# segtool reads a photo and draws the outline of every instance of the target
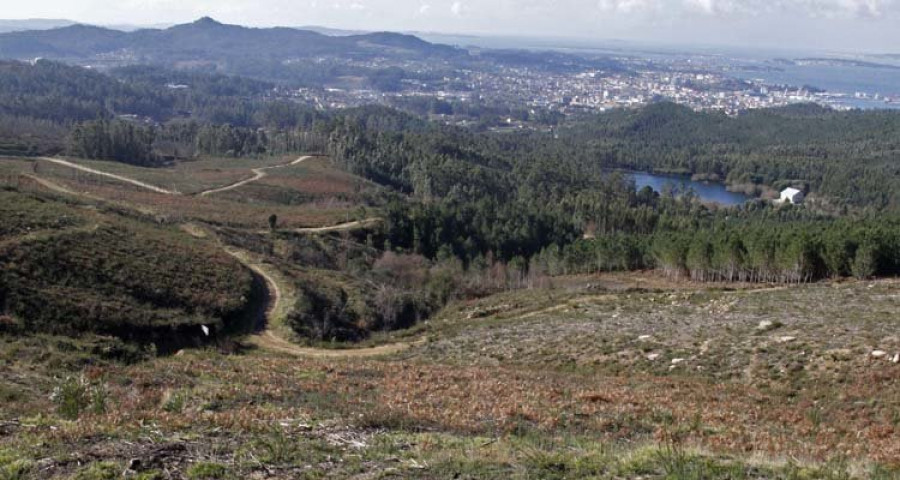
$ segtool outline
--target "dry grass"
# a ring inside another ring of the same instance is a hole
[[[315,196],[334,196],[338,195],[355,196],[367,190],[374,190],[378,188],[375,184],[335,168],[331,160],[325,157],[316,157],[296,166],[295,168],[273,171],[267,178],[263,179],[262,184],[303,192]]]
[[[258,159],[228,158],[206,158],[197,160],[178,162],[174,166],[165,168],[145,168],[117,162],[78,159],[72,160],[79,164],[102,171],[131,178],[167,189],[177,191],[187,195],[224,185],[227,185],[252,176],[250,169],[282,164],[296,157],[265,157]],[[39,172],[43,174],[50,165],[46,162],[40,162]],[[65,170],[64,166],[59,169]]]
[[[722,379],[704,357],[701,332],[714,332],[711,316],[731,325],[735,339],[749,337],[764,347],[742,357],[744,364],[778,362],[802,355],[816,360],[832,346],[827,326],[845,323],[848,312],[856,311],[856,343],[868,349],[866,338],[878,338],[887,319],[878,316],[896,304],[900,285],[890,282],[874,284],[817,285],[790,291],[609,294],[564,299],[565,305],[581,305],[576,310],[548,310],[541,300],[536,315],[521,320],[536,292],[519,292],[517,312],[474,319],[456,318],[467,327],[453,330],[447,317],[430,327],[433,341],[389,359],[315,359],[260,351],[228,356],[211,351],[198,351],[130,366],[89,367],[85,374],[109,393],[108,410],[70,422],[56,418],[48,401],[17,401],[16,417],[33,426],[1,439],[0,447],[20,445],[26,438],[44,445],[34,454],[66,456],[50,452],[65,445],[69,455],[96,455],[96,440],[103,438],[113,460],[127,461],[127,445],[140,444],[146,436],[189,443],[192,456],[201,445],[221,436],[249,441],[280,425],[300,429],[293,441],[312,442],[325,448],[331,433],[345,439],[332,454],[350,463],[356,454],[367,460],[353,468],[380,472],[395,469],[410,477],[440,478],[467,471],[473,479],[503,474],[522,479],[527,470],[558,463],[570,473],[559,478],[630,478],[641,475],[665,477],[665,462],[634,445],[667,446],[673,431],[686,452],[689,465],[701,465],[710,476],[669,478],[736,478],[732,472],[782,472],[745,478],[825,478],[822,462],[852,460],[841,468],[865,468],[871,462],[900,466],[900,404],[890,393],[900,388],[900,366],[854,354],[833,369],[819,369],[819,359],[805,364],[799,377],[730,375],[732,364],[718,363]],[[566,356],[582,350],[591,357],[590,343],[617,330],[638,350],[634,334],[655,323],[667,349],[696,349],[694,358],[670,371],[668,353],[658,368],[620,359],[617,368],[587,362],[578,369],[548,358],[536,345],[544,342],[551,351],[577,340]],[[753,332],[761,310],[774,311],[787,304],[795,305],[797,324],[804,337],[802,348],[769,340],[782,332]],[[584,317],[622,311],[630,320],[600,334],[585,330]],[[817,466],[804,476],[785,473],[805,469],[784,460],[759,467],[759,458],[798,459]],[[340,463],[312,468],[341,477],[353,477]],[[233,440],[222,442],[223,456],[233,455],[240,449]],[[448,310],[447,315],[469,311],[471,304]],[[825,294],[841,303],[822,305]],[[402,438],[416,446],[398,449]],[[48,388],[52,379],[32,383]],[[520,330],[514,342],[502,340]],[[513,294],[493,300],[511,301]]]
[[[114,358],[124,346],[100,338],[0,337],[0,478],[100,478],[107,469],[117,477],[136,458],[147,478],[187,478],[210,474],[233,478],[706,478],[733,479],[896,478],[900,460],[900,366],[890,360],[900,349],[896,311],[900,311],[900,282],[818,284],[789,289],[725,290],[716,286],[676,283],[645,273],[554,279],[555,288],[511,292],[453,305],[414,331],[379,337],[384,343],[426,336],[428,341],[384,358],[317,358],[230,345],[127,364]],[[112,204],[151,210],[157,218],[177,223],[195,221],[186,231],[213,244],[210,224],[255,230],[265,229],[269,214],[277,213],[281,228],[329,225],[357,217],[362,186],[321,159],[289,169],[275,170],[261,182],[208,198],[162,195],[48,166],[37,173],[69,189]],[[86,409],[76,421],[63,419],[50,395],[67,376],[83,376],[93,392],[103,393],[102,408]],[[244,164],[209,162],[186,166],[182,189],[229,183]],[[290,265],[266,264],[285,284],[325,273]],[[154,183],[179,172],[138,172],[127,166],[120,171]],[[31,170],[28,161],[3,161],[0,175]],[[259,243],[287,250],[286,239],[265,233]],[[146,351],[125,351],[131,361],[151,356]],[[48,186],[32,182],[28,188],[45,190]],[[30,218],[40,228],[44,217]]]
[[[82,197],[105,201],[156,216],[170,222],[197,221],[232,227],[259,229],[268,228],[267,218],[276,213],[281,228],[317,227],[362,219],[377,213],[377,209],[360,210],[358,195],[343,193],[353,184],[366,184],[335,169],[325,160],[313,159],[317,163],[307,170],[290,173],[298,178],[305,178],[304,171],[314,176],[303,181],[307,183],[333,184],[336,178],[338,187],[322,187],[326,192],[314,193],[253,183],[235,190],[207,197],[189,195],[214,187],[227,185],[252,176],[251,168],[285,163],[284,157],[264,160],[246,159],[209,159],[180,163],[175,168],[161,169],[142,168],[119,163],[82,160],[76,162],[102,171],[117,174],[181,192],[186,195],[169,195],[148,191],[139,187],[55,164],[24,159],[0,159],[0,182],[38,191],[49,191],[48,186],[22,176],[28,173]],[[288,168],[270,171],[271,175],[306,167],[301,164]]]

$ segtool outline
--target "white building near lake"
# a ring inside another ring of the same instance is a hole
[[[785,203],[798,204],[802,203],[805,197],[804,193],[802,191],[795,188],[788,188],[781,192],[779,203]]]

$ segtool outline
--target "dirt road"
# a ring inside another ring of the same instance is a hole
[[[173,195],[181,195],[181,193],[176,191],[164,189],[156,186],[127,177],[98,170],[61,159],[46,157],[41,157],[38,159],[82,171],[96,175],[114,179],[122,182],[127,183],[149,190],[159,193]]]
[[[422,343],[421,341],[414,343],[396,343],[367,348],[349,349],[328,349],[301,347],[291,343],[273,333],[271,330],[266,330],[253,338],[254,344],[265,349],[299,357],[328,358],[366,358],[384,356],[402,352],[415,345]]]
[[[359,358],[381,356],[401,352],[421,342],[411,343],[397,343],[368,348],[352,349],[326,349],[301,347],[290,342],[276,333],[276,328],[284,324],[290,313],[296,298],[296,293],[292,285],[287,281],[270,265],[256,261],[249,253],[228,247],[223,247],[224,251],[236,259],[264,280],[267,290],[265,310],[261,331],[252,337],[252,342],[261,348],[282,353],[298,356],[325,358]],[[178,192],[164,189],[122,176],[101,171],[64,160],[51,158],[40,158],[46,161],[131,184],[160,193],[171,195],[182,195]],[[205,191],[197,195],[204,196],[237,188],[265,177],[267,170],[295,165],[313,157],[305,156],[285,164],[253,169],[254,177],[223,187]],[[381,218],[372,218],[326,227],[306,228],[294,229],[299,233],[323,233],[367,227],[382,222]],[[31,179],[52,190],[67,194],[89,196],[83,193],[75,192],[47,179],[29,175]],[[198,238],[205,238],[209,234],[201,227],[191,223],[181,225],[182,230]]]
[[[264,325],[261,331],[251,337],[251,342],[258,347],[268,350],[295,356],[322,358],[364,358],[388,355],[404,351],[419,343],[396,343],[367,348],[351,349],[329,349],[302,347],[292,343],[276,333],[278,327],[283,325],[291,312],[296,294],[295,289],[268,264],[256,262],[248,253],[227,247],[225,251],[265,280],[268,291],[265,313]]]
[[[173,195],[182,195],[181,192],[166,189],[124,176],[110,173],[99,170],[62,159],[46,157],[42,157],[38,159],[45,161],[64,166],[88,173],[113,179],[149,190],[158,193]],[[248,184],[259,180],[267,176],[267,170],[289,167],[296,165],[313,157],[311,156],[304,156],[287,163],[266,167],[252,169],[254,176],[222,187],[218,187],[197,193],[197,196],[205,196],[235,189]]]
[[[291,229],[290,231],[303,234],[326,233],[372,227],[382,222],[383,219],[376,217],[345,223],[332,226],[305,228],[301,228]]]
[[[284,164],[252,169],[254,176],[234,183],[229,185],[208,190],[199,193],[198,196],[207,196],[212,194],[219,193],[235,189],[248,184],[259,180],[267,176],[267,170],[282,168],[299,164],[313,157],[310,156],[303,156],[288,163]]]

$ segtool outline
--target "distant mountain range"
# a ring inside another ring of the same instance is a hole
[[[64,19],[0,19],[0,33],[35,30],[47,30],[87,23]],[[330,36],[342,36],[361,35],[373,32],[369,30],[351,30],[334,28],[312,25],[295,27],[296,29],[315,32]],[[130,32],[145,29],[164,29],[175,25],[170,23],[162,23],[158,24],[87,24],[115,30]],[[405,32],[413,35],[420,36],[415,32]]]
[[[458,69],[492,68],[497,65],[545,69],[549,71],[570,72],[592,69],[626,71],[619,61],[606,57],[586,59],[559,52],[548,52],[480,49],[476,53],[465,49],[427,41],[415,35],[386,32],[363,33],[319,28],[315,31],[287,27],[255,28],[226,24],[204,17],[194,22],[163,28],[146,28],[130,31],[79,24],[47,29],[0,33],[0,59],[31,61],[40,58],[107,71],[134,65],[147,65],[164,69],[240,76],[298,87],[370,88],[380,91],[402,91],[409,82],[430,85],[455,77]],[[429,68],[423,69],[412,65],[416,62],[429,63]],[[33,25],[52,25],[56,20]]]
[[[19,59],[31,59],[37,57],[62,60],[101,61],[119,60],[146,63],[202,62],[227,62],[242,58],[247,59],[283,61],[292,59],[323,55],[338,55],[349,58],[396,54],[405,56],[448,57],[464,55],[464,51],[448,46],[429,43],[414,36],[392,33],[353,34],[348,32],[340,36],[331,36],[311,31],[292,28],[250,28],[220,23],[205,16],[197,21],[164,29],[142,29],[131,32],[78,24],[43,30],[18,31],[0,34],[0,58]]]
[[[22,20],[0,20],[0,33],[19,31],[36,30],[44,30],[69,26],[78,23],[69,20],[57,19],[26,19]]]
[[[326,27],[312,25],[295,27],[300,30],[310,31],[330,36],[345,36],[362,35],[372,33],[372,31],[366,30],[350,30]]]

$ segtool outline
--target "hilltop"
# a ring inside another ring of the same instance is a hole
[[[267,59],[280,61],[326,55],[349,57],[364,57],[389,54],[428,57],[451,57],[465,54],[455,48],[428,43],[413,36],[386,32],[340,36],[330,36],[310,31],[291,28],[251,28],[220,23],[208,16],[188,24],[177,25],[164,29],[143,29],[131,32],[126,32],[100,27],[76,24],[47,30],[25,31],[0,34],[0,56],[15,59],[30,59],[35,57],[86,62],[112,57],[140,59],[142,63],[169,64],[180,62],[216,62],[246,60],[251,56],[259,60]]]

